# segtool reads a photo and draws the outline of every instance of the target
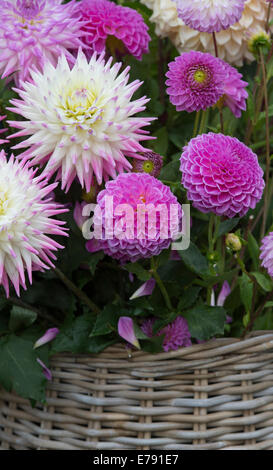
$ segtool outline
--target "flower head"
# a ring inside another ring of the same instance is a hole
[[[85,23],[83,29],[85,34],[84,41],[94,51],[101,53],[106,48],[111,51],[111,55],[122,55],[127,53],[131,54],[140,61],[143,54],[148,53],[148,46],[150,39],[148,32],[148,28],[140,14],[135,10],[131,8],[118,5],[111,1],[107,0],[84,0],[80,2],[80,9],[82,17]]]
[[[223,94],[223,84],[225,77],[223,67],[219,67],[219,60],[208,53],[191,51],[183,54],[175,58],[175,61],[169,63],[169,69],[166,75],[168,78],[166,82],[167,87],[167,93],[169,94],[171,103],[176,106],[177,111],[186,111],[190,112],[195,111],[204,110],[213,105],[220,99]]]
[[[4,0],[1,2],[0,17],[1,24],[0,37],[0,73],[3,78],[15,73],[15,80],[18,85],[21,80],[29,79],[30,75],[30,69],[35,68],[41,70],[48,59],[54,66],[57,62],[58,56],[64,53],[70,61],[75,60],[68,49],[76,49],[83,44],[80,39],[83,34],[81,30],[83,23],[79,18],[77,2],[73,0],[66,4],[62,4],[62,0]]]
[[[178,11],[178,16],[183,20],[186,25],[195,30],[202,32],[206,32],[210,33],[217,32],[228,29],[232,25],[238,22],[242,15],[244,7],[245,0],[203,0],[200,5],[200,0],[175,0]]]
[[[119,175],[116,179],[108,182],[105,189],[99,193],[93,219],[94,223],[94,232],[101,236],[100,245],[105,253],[123,263],[129,261],[133,262],[142,258],[149,258],[160,253],[164,249],[168,248],[173,240],[179,233],[179,226],[182,215],[181,207],[168,187],[160,181],[145,173],[125,173]],[[89,250],[89,244],[92,240],[86,244]],[[102,230],[100,235],[100,227]]]
[[[269,234],[262,239],[260,251],[261,251],[260,258],[262,262],[261,265],[267,270],[269,275],[273,278],[273,232],[270,232]]]
[[[133,168],[133,171],[143,173],[147,173],[151,175],[151,176],[158,177],[160,173],[163,163],[163,157],[160,155],[156,153],[151,151],[146,152],[141,155],[146,158],[144,159],[146,160],[134,159],[132,164]]]
[[[187,321],[182,316],[178,316],[174,321],[159,331],[154,335],[153,331],[153,327],[155,322],[155,318],[149,318],[144,321],[141,326],[142,331],[149,337],[165,335],[163,342],[163,348],[165,352],[172,350],[176,350],[182,347],[186,347],[191,346],[191,335],[189,331]]]
[[[17,90],[22,99],[10,101],[15,107],[14,111],[23,116],[26,120],[9,122],[13,126],[23,130],[12,136],[31,136],[13,148],[31,147],[19,157],[31,160],[33,165],[45,163],[44,173],[48,178],[57,173],[57,178],[62,180],[62,189],[68,190],[76,176],[84,188],[89,192],[94,174],[99,185],[104,178],[108,179],[125,170],[130,170],[131,166],[125,155],[138,158],[138,153],[146,150],[139,142],[148,138],[147,132],[141,128],[148,125],[153,118],[141,117],[134,117],[134,114],[144,110],[147,99],[143,97],[131,102],[132,94],[142,85],[138,79],[129,84],[129,66],[118,75],[122,63],[116,63],[111,67],[112,57],[106,63],[102,55],[93,54],[89,62],[80,49],[75,65],[70,68],[64,55],[60,58],[56,67],[47,62],[43,73],[32,72],[33,83],[22,83],[23,90]]]
[[[56,259],[53,253],[62,246],[49,236],[53,235],[66,235],[65,229],[60,227],[65,223],[52,218],[52,216],[65,212],[64,208],[47,197],[57,184],[46,185],[46,181],[40,177],[35,177],[35,171],[29,169],[27,165],[14,160],[13,155],[7,160],[3,151],[0,154],[0,264],[0,283],[4,288],[8,297],[10,280],[19,296],[20,284],[26,290],[25,270],[31,283],[32,281],[32,271],[37,270],[43,271],[53,266],[51,259]]]
[[[193,206],[202,212],[212,212],[218,215],[224,215],[230,218],[236,216],[243,216],[250,208],[254,209],[258,201],[261,199],[264,187],[263,172],[258,163],[257,156],[246,146],[236,138],[220,134],[216,134],[212,133],[200,135],[190,141],[188,145],[184,147],[182,155],[180,160],[181,164],[180,169],[182,173],[182,183],[188,191],[188,199],[193,201]]]
[[[248,42],[248,47],[250,51],[255,57],[259,58],[261,49],[263,53],[268,53],[271,46],[271,40],[270,36],[265,30],[260,27],[251,30],[247,32]]]
[[[151,22],[155,23],[155,27],[156,34],[162,37],[169,37],[176,47],[179,53],[195,50],[205,51],[214,54],[214,46],[212,34],[191,29],[178,17],[177,6],[174,0],[141,0],[142,3],[149,7],[152,11]],[[265,29],[267,15],[268,3],[264,0],[246,0],[244,6],[243,14],[239,21],[228,28],[217,33],[217,44],[219,57],[231,64],[241,66],[245,60],[250,61],[254,60],[253,54],[249,51],[247,33],[250,29],[259,27]]]

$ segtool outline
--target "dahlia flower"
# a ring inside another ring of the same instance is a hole
[[[261,199],[264,187],[263,172],[258,163],[257,157],[252,150],[235,138],[221,134],[216,134],[212,133],[200,135],[192,139],[184,149],[180,160],[181,164],[180,169],[182,173],[182,183],[188,192],[188,199],[193,201],[193,206],[202,212],[212,212],[218,215],[224,215],[231,218],[237,215],[241,216],[245,215],[250,208],[254,209],[258,201]]]
[[[191,51],[183,54],[175,58],[175,60],[168,65],[169,69],[165,76],[169,77],[166,81],[168,95],[169,94],[171,103],[175,105],[178,112],[184,110],[190,112],[195,111],[204,110],[213,105],[218,101],[223,94],[223,84],[225,77],[224,69],[219,64],[219,60],[208,53]]]
[[[145,160],[134,159],[132,163],[133,171],[143,173],[147,173],[151,175],[151,176],[158,177],[162,168],[163,164],[163,157],[160,155],[156,153],[151,151],[148,151],[142,154],[145,159]]]
[[[242,80],[242,75],[233,67],[224,61],[218,58],[218,61],[222,66],[225,73],[225,76],[223,84],[223,89],[224,93],[220,100],[222,106],[228,106],[237,119],[241,116],[241,112],[246,110],[246,101],[248,97],[248,93],[245,88],[248,86],[248,83]]]
[[[56,259],[53,252],[63,247],[49,236],[53,235],[66,235],[66,229],[61,227],[65,222],[50,218],[66,211],[62,206],[54,202],[46,196],[56,187],[56,183],[47,186],[45,181],[41,176],[35,177],[36,172],[22,162],[15,161],[12,155],[7,162],[4,150],[0,154],[0,243],[0,284],[4,287],[7,297],[9,296],[9,280],[13,285],[19,297],[20,285],[26,290],[25,270],[27,272],[30,283],[32,282],[32,271],[49,269],[53,264],[50,258]]]
[[[101,237],[99,241],[104,252],[122,263],[129,261],[134,262],[142,258],[149,258],[159,253],[170,246],[172,239],[178,237],[182,212],[181,207],[168,187],[155,178],[145,173],[125,173],[119,175],[116,179],[108,182],[105,189],[99,193],[93,219],[95,237]],[[89,244],[92,240],[85,245],[89,250]]]
[[[178,16],[183,20],[186,25],[195,30],[211,33],[227,29],[241,18],[244,7],[245,0],[203,0],[200,6],[200,0],[175,0],[178,11]]]
[[[62,189],[68,190],[73,181],[77,177],[82,187],[90,191],[94,173],[98,184],[110,177],[115,178],[116,173],[131,169],[131,165],[124,155],[144,159],[138,153],[146,150],[139,142],[150,138],[142,127],[149,125],[153,118],[141,117],[132,117],[137,113],[144,110],[148,99],[143,97],[131,102],[132,94],[142,85],[139,80],[129,83],[129,66],[118,75],[122,63],[116,63],[111,67],[112,58],[105,62],[103,55],[93,54],[89,62],[80,49],[75,64],[71,70],[64,55],[60,58],[56,67],[47,62],[43,72],[32,72],[33,83],[22,83],[23,90],[17,90],[22,100],[12,100],[13,111],[23,116],[27,120],[10,122],[11,126],[23,129],[11,137],[31,135],[13,148],[31,147],[19,157],[33,161],[32,165],[45,164],[44,173],[48,178],[57,172],[57,179],[62,179]]]
[[[260,258],[262,261],[261,266],[263,266],[267,270],[269,275],[273,278],[273,232],[270,232],[269,234],[262,239],[260,251],[261,251]]]
[[[74,58],[68,49],[76,49],[83,44],[80,39],[83,34],[81,30],[83,23],[79,18],[78,7],[78,3],[73,0],[66,4],[62,4],[62,0],[5,0],[1,1],[0,18],[1,25],[0,36],[0,72],[2,78],[7,77],[14,73],[14,77],[17,85],[22,81],[29,79],[30,75],[30,69],[35,67],[41,71],[47,59],[55,65],[60,54],[64,53],[70,61],[74,61]]]
[[[83,30],[85,34],[83,40],[94,51],[101,53],[106,47],[111,53],[111,55],[122,55],[128,53],[134,56],[136,59],[141,60],[143,54],[148,52],[148,46],[150,39],[148,32],[148,28],[140,14],[135,10],[131,8],[118,5],[111,1],[105,0],[84,0],[79,3],[81,14],[84,24]]]
[[[176,47],[179,53],[195,50],[205,51],[214,54],[214,46],[211,34],[194,30],[185,25],[182,19],[178,17],[176,1],[170,0],[139,0],[153,11],[150,19],[156,26],[155,30],[156,34],[162,37],[169,37]],[[248,41],[246,35],[247,31],[254,27],[265,29],[268,5],[267,0],[246,0],[244,6],[243,14],[240,20],[228,29],[220,31],[217,35],[217,41],[219,57],[231,64],[241,66],[245,60],[251,61],[254,60],[254,56],[248,49]]]
[[[173,322],[169,324],[154,335],[153,331],[153,327],[155,322],[155,318],[149,318],[144,320],[141,326],[143,333],[150,338],[154,336],[158,336],[165,335],[163,342],[163,348],[165,352],[172,350],[176,350],[182,347],[186,347],[191,346],[191,335],[189,331],[187,321],[182,316],[178,316]]]

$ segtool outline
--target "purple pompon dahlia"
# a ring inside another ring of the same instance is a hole
[[[14,73],[14,77],[17,87],[22,79],[22,81],[29,79],[30,69],[35,68],[42,70],[45,63],[48,59],[55,66],[59,57],[63,52],[72,63],[75,59],[69,50],[77,49],[83,44],[80,39],[83,34],[82,29],[83,23],[79,15],[77,2],[73,0],[63,5],[61,0],[1,0],[0,18],[1,25],[0,34],[0,72],[2,78],[7,77]]]
[[[225,74],[225,78],[223,84],[223,95],[220,99],[220,103],[223,107],[227,105],[237,119],[241,116],[241,112],[246,110],[246,101],[248,97],[248,93],[245,88],[248,86],[248,83],[242,80],[242,75],[233,67],[221,59],[217,59],[222,66]]]
[[[258,163],[257,157],[252,150],[242,143],[236,138],[220,134],[216,134],[212,133],[200,135],[193,139],[184,147],[180,162],[181,162],[180,169],[182,173],[182,183],[187,190],[189,200],[193,201],[193,206],[202,212],[212,212],[218,215],[224,215],[230,218],[237,216],[243,216],[250,208],[254,209],[258,201],[261,199],[264,187],[263,172]]]
[[[163,342],[163,348],[165,352],[172,350],[176,350],[182,347],[187,347],[192,345],[191,339],[191,335],[189,331],[187,321],[182,316],[178,316],[173,322],[169,324],[154,335],[153,332],[153,327],[155,322],[155,318],[149,318],[143,321],[141,328],[144,334],[150,338],[154,336],[158,336],[165,335]]]
[[[186,25],[192,29],[202,32],[212,33],[227,29],[231,26],[239,21],[242,15],[244,8],[245,0],[202,0],[202,2],[199,0],[173,0],[177,5],[178,16],[183,20]]]
[[[106,48],[110,51],[111,55],[120,56],[128,53],[134,56],[136,59],[141,60],[143,54],[148,53],[149,49],[148,47],[150,39],[148,32],[148,28],[142,17],[138,12],[131,8],[118,5],[111,1],[105,0],[84,0],[80,2],[80,11],[85,24],[83,30],[85,34],[84,41],[94,51],[101,53]]]
[[[54,175],[62,181],[62,189],[68,190],[76,176],[82,186],[89,193],[95,176],[99,186],[104,179],[115,178],[118,173],[132,169],[126,156],[144,159],[138,152],[145,152],[146,148],[141,145],[140,141],[152,139],[143,127],[149,125],[153,118],[143,117],[135,117],[134,115],[145,110],[145,105],[149,100],[145,96],[134,101],[131,100],[133,93],[142,85],[138,79],[129,84],[129,66],[119,73],[122,63],[112,64],[112,58],[105,62],[103,53],[99,57],[95,52],[89,61],[80,49],[75,64],[71,70],[64,55],[59,58],[56,68],[47,61],[43,72],[31,72],[33,81],[22,83],[22,89],[16,89],[22,100],[15,99],[10,101],[15,107],[10,109],[26,119],[19,121],[10,121],[11,126],[22,129],[11,137],[31,136],[12,148],[16,149],[30,147],[18,157],[32,161],[32,165],[46,165],[43,174],[49,178]]]
[[[158,177],[160,173],[163,163],[163,157],[160,155],[156,153],[151,151],[146,152],[141,155],[146,158],[145,159],[145,160],[134,159],[132,163],[133,171],[143,173],[147,173],[151,175],[151,176]]]
[[[210,54],[196,51],[192,51],[183,54],[175,58],[175,61],[169,63],[169,69],[165,76],[169,77],[166,81],[168,95],[169,94],[171,103],[176,106],[176,111],[185,111],[190,112],[204,110],[214,105],[224,95],[224,89],[223,85],[226,75],[223,67],[219,64],[219,60]]]
[[[63,206],[56,203],[47,195],[56,187],[56,183],[49,185],[41,176],[35,177],[36,170],[29,169],[28,165],[17,161],[12,155],[7,162],[4,150],[0,154],[0,271],[0,284],[4,287],[7,297],[9,296],[9,283],[12,283],[18,296],[20,292],[20,285],[26,290],[25,270],[27,272],[30,283],[32,282],[32,271],[43,271],[54,266],[51,259],[56,259],[54,252],[59,248],[64,248],[51,237],[57,235],[66,236],[66,229],[62,227],[63,221],[57,220],[51,217],[67,211]]]
[[[106,254],[118,260],[123,264],[128,261],[133,262],[143,258],[149,258],[160,253],[164,249],[169,247],[173,239],[178,236],[182,214],[181,207],[170,189],[157,179],[145,173],[122,173],[114,180],[106,182],[106,189],[100,192],[97,199],[97,204],[93,218],[95,238],[100,238],[100,246]],[[89,243],[93,244],[91,239],[86,246],[89,250]]]
[[[260,251],[261,251],[260,258],[262,261],[261,265],[265,268],[267,269],[269,275],[273,278],[273,232],[270,232],[269,234],[262,239]]]

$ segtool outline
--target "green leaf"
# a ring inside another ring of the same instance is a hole
[[[173,161],[165,165],[162,169],[160,175],[160,180],[167,181],[176,182],[181,179],[181,175],[179,170],[180,164],[179,160],[175,161]]]
[[[259,265],[259,260],[260,250],[257,242],[253,235],[250,232],[248,235],[248,249],[253,265],[255,271],[258,269]]]
[[[55,354],[61,352],[83,353],[88,351],[88,347],[90,342],[89,335],[92,330],[95,321],[95,317],[89,314],[91,313],[87,313],[75,318],[72,314],[67,317],[64,323],[60,328],[59,334],[57,336],[54,340],[50,353]]]
[[[38,354],[33,349],[33,343],[12,334],[0,339],[0,384],[8,391],[14,391],[22,397],[41,402],[45,400],[45,388],[47,381],[43,374],[42,368],[37,361]]]
[[[117,325],[119,318],[121,315],[121,307],[114,305],[107,305],[103,310],[97,317],[93,328],[90,334],[90,337],[106,335],[111,333],[117,330]]]
[[[237,226],[237,225],[240,220],[240,218],[233,218],[220,223],[217,236],[219,237],[233,230],[233,228]]]
[[[158,138],[153,142],[153,147],[155,152],[160,154],[164,156],[167,152],[168,146],[168,135],[166,127],[162,127],[154,133],[154,136]]]
[[[187,289],[182,292],[181,297],[178,304],[178,310],[182,311],[185,309],[187,309],[193,305],[196,301],[198,297],[201,287],[194,286]]]
[[[92,254],[92,255],[88,261],[88,265],[90,269],[91,275],[94,275],[97,267],[97,265],[99,262],[99,261],[103,259],[105,255],[103,251],[99,251],[97,252]]]
[[[134,274],[142,281],[146,281],[150,279],[151,277],[151,273],[150,273],[143,268],[140,264],[136,263],[129,263],[124,266],[129,272]]]
[[[209,274],[209,270],[208,263],[206,259],[201,253],[197,247],[193,242],[191,242],[189,248],[186,250],[178,251],[179,254],[181,258],[187,267],[191,270],[197,274],[201,275]]]
[[[37,317],[37,313],[34,312],[28,309],[17,306],[13,306],[10,315],[9,325],[9,329],[13,332],[20,330],[29,326],[33,323],[34,323]]]
[[[263,274],[259,272],[251,272],[251,273],[255,278],[260,286],[264,291],[268,292],[272,291],[273,288],[273,284],[272,279]]]
[[[144,351],[152,354],[155,353],[163,352],[163,343],[165,334],[160,336],[156,336],[152,338],[149,338],[149,340],[142,340],[141,343],[141,349],[144,350]]]
[[[201,304],[183,313],[183,317],[187,320],[190,333],[195,338],[201,340],[207,340],[216,335],[224,333],[224,329],[226,318],[226,310],[221,307],[212,307],[205,305]]]
[[[240,278],[239,277],[240,296],[243,304],[246,310],[246,313],[249,313],[251,309],[253,290],[253,284],[249,278],[244,272]]]

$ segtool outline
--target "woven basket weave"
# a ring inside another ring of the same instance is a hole
[[[51,364],[54,379],[49,384],[47,394],[47,406],[31,407],[28,401],[6,391],[0,390],[0,449],[94,449],[105,450],[134,449],[138,450],[159,449],[179,450],[220,449],[273,450],[273,332],[254,333],[245,340],[231,339],[218,339],[176,351],[154,355],[136,351],[130,359],[124,346],[114,346],[95,356],[80,356],[65,355],[54,357]]]

